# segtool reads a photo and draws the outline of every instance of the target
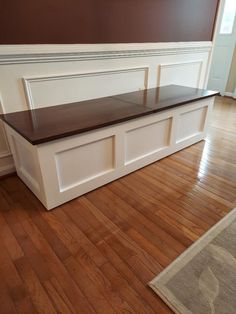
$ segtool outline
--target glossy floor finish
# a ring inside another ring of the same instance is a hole
[[[215,106],[212,125],[206,142],[201,142],[85,195],[50,212],[46,212],[40,203],[16,176],[10,177],[0,181],[0,296],[1,313],[87,313],[171,313],[167,306],[147,287],[147,283],[159,273],[181,253],[236,205],[236,101],[219,98]]]

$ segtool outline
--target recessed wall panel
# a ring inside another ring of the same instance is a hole
[[[159,84],[160,86],[171,85],[171,84],[187,86],[196,88],[200,88],[200,83],[202,68],[202,61],[195,61],[183,62],[177,63],[161,64],[159,70]]]
[[[65,74],[54,76],[50,76],[31,78],[25,78],[24,81],[27,99],[30,107],[33,108],[38,108],[61,104],[62,104],[109,96],[138,90],[147,88],[148,72],[148,67],[139,67],[135,68],[119,69],[113,71],[95,72],[91,73]]]

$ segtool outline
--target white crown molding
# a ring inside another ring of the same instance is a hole
[[[212,42],[177,42],[173,43],[160,43],[114,44],[76,45],[4,45],[0,46],[0,65],[8,64],[54,62],[81,61],[91,60],[112,59],[121,58],[144,57],[179,54],[210,52],[212,48]]]

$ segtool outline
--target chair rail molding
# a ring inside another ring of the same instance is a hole
[[[106,44],[82,45],[78,44],[70,45],[4,45],[0,46],[0,64],[34,63],[49,62],[56,62],[92,60],[125,58],[130,57],[141,57],[156,56],[182,54],[209,52],[212,48],[212,42],[179,42],[177,43],[160,43],[126,44]]]

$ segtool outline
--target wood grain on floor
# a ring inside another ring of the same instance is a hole
[[[201,142],[72,201],[50,212],[46,212],[42,205],[16,176],[4,178],[0,182],[0,313],[41,313],[103,313],[171,313],[167,306],[147,287],[147,283],[153,278],[236,205],[236,101],[225,98],[217,98],[214,109],[212,122],[207,139]]]

